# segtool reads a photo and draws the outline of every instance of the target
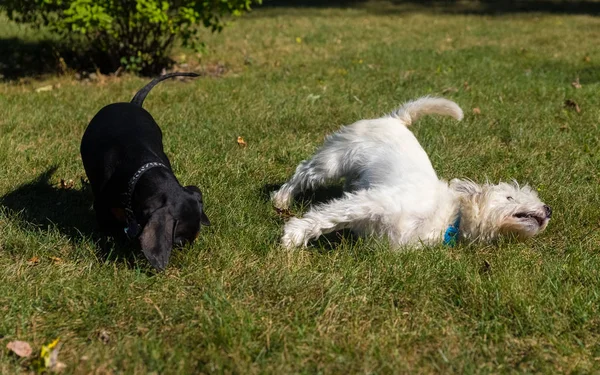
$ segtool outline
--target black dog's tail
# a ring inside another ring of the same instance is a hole
[[[157,85],[160,82],[167,79],[179,76],[196,77],[200,75],[196,73],[191,73],[175,72],[173,73],[166,74],[156,78],[149,83],[136,93],[131,102],[133,104],[139,105],[141,107],[146,97],[153,87]]]

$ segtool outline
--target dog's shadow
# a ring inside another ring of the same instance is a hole
[[[73,243],[79,243],[90,240],[97,244],[97,255],[104,260],[122,260],[131,266],[135,260],[133,245],[120,238],[108,237],[99,231],[94,213],[91,207],[93,197],[90,186],[82,180],[82,188],[78,190],[69,185],[73,184],[68,182],[64,184],[51,184],[51,178],[58,168],[54,166],[42,173],[35,179],[0,197],[0,205],[16,216],[27,225],[47,232],[51,226],[57,229]]]
[[[344,193],[342,184],[338,184],[319,188],[311,191],[307,191],[297,195],[294,199],[295,204],[305,206],[325,203],[333,199],[341,197]],[[271,198],[271,194],[278,190],[283,184],[266,184],[261,188],[260,195],[264,201],[270,201]]]
[[[344,192],[342,184],[321,187],[311,191],[304,192],[295,197],[294,204],[304,208],[314,205],[325,203],[333,199],[341,197]],[[329,252],[334,250],[343,243],[348,243],[353,244],[360,238],[350,230],[344,229],[345,230],[336,231],[322,236],[309,242],[308,247],[317,251]],[[280,188],[283,184],[266,184],[261,188],[260,195],[264,201],[270,201],[271,194]],[[274,207],[273,209],[281,219],[286,220],[290,217],[294,216],[290,210],[280,210]]]

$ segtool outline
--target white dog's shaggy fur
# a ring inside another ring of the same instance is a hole
[[[345,179],[344,197],[311,208],[302,218],[292,218],[285,225],[282,243],[287,248],[306,246],[309,240],[333,231],[348,228],[359,234],[386,236],[396,245],[441,243],[448,228],[458,223],[458,238],[488,242],[504,234],[513,234],[522,239],[531,237],[546,229],[552,210],[538,199],[537,193],[528,186],[520,187],[517,182],[479,185],[469,180],[454,179],[449,183],[438,178],[426,153],[408,127],[424,114],[437,114],[451,116],[458,120],[463,119],[463,112],[456,103],[442,98],[424,97],[406,104],[386,117],[359,121],[343,128],[328,137],[324,144],[310,160],[301,162],[292,178],[273,194],[272,201],[277,208],[287,208],[294,196],[301,192]]]

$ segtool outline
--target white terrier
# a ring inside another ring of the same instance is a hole
[[[489,242],[501,235],[514,235],[521,239],[532,237],[545,229],[551,216],[551,208],[540,201],[536,192],[527,186],[521,187],[515,182],[479,185],[469,180],[454,179],[449,183],[438,178],[426,153],[408,127],[423,114],[437,114],[451,116],[458,120],[463,119],[463,112],[456,103],[442,98],[424,97],[406,104],[386,117],[360,121],[344,127],[326,139],[325,143],[310,160],[301,162],[292,178],[273,194],[272,201],[277,208],[287,208],[296,194],[345,178],[344,197],[311,208],[302,218],[291,218],[285,225],[282,243],[287,248],[306,246],[308,241],[330,232],[348,228],[360,235],[386,236],[394,245],[446,244],[453,246],[458,239]]]

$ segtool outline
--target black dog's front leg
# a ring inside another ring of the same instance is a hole
[[[117,220],[114,213],[111,208],[109,203],[98,200],[94,200],[94,208],[96,215],[97,221],[101,230],[108,234],[114,234],[122,232],[125,225]]]

